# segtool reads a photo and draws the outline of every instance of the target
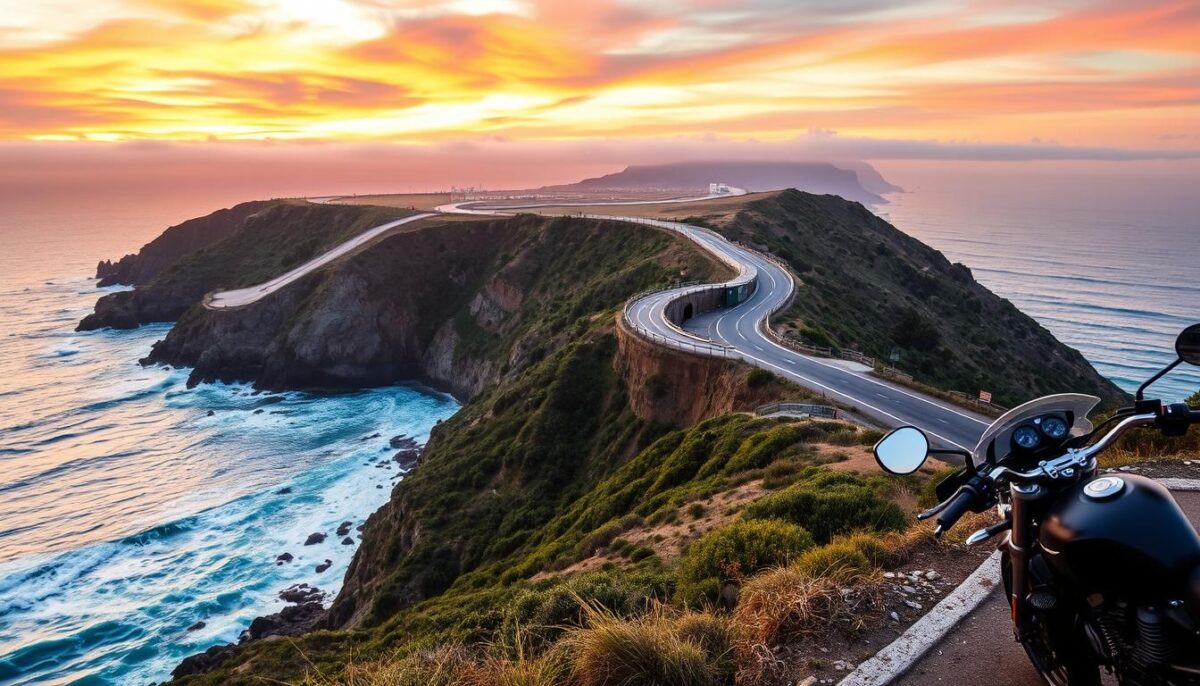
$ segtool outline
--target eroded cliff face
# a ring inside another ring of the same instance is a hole
[[[393,234],[245,307],[215,310],[193,304],[143,362],[193,367],[190,382],[242,380],[270,389],[358,388],[419,379],[466,399],[535,362],[566,338],[577,319],[620,301],[639,288],[712,268],[705,258],[665,233],[610,222],[552,219],[527,215],[509,219],[427,220],[418,228]]]
[[[470,358],[459,353],[462,346],[451,315],[464,309],[495,267],[495,259],[516,235],[501,221],[437,223],[425,229],[391,235],[364,250],[247,306],[222,311],[196,307],[188,311],[162,341],[156,344],[146,360],[194,367],[189,383],[213,380],[248,380],[263,388],[343,388],[381,385],[407,379],[425,379],[467,398],[483,384],[494,381],[503,360]]]
[[[781,400],[804,400],[810,393],[775,377],[758,377],[758,382],[751,380],[750,368],[739,362],[699,356],[654,345],[631,332],[622,322],[617,327],[618,352],[613,365],[626,383],[633,412],[642,419],[676,427],[687,427],[711,418],[732,412],[749,411],[766,403]]]

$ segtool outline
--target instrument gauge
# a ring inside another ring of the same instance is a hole
[[[1069,431],[1067,424],[1061,418],[1052,416],[1043,418],[1040,425],[1043,433],[1048,437],[1054,440],[1060,440],[1066,437]]]
[[[1028,450],[1035,449],[1040,442],[1040,436],[1037,429],[1032,426],[1021,426],[1014,430],[1012,437],[1015,444],[1021,448]]]

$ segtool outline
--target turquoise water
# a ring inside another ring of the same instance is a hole
[[[424,442],[433,424],[458,410],[453,398],[415,387],[393,386],[343,395],[263,394],[245,385],[212,384],[186,389],[186,371],[138,365],[152,343],[164,336],[170,325],[147,325],[136,330],[75,333],[73,327],[99,295],[87,275],[98,255],[120,255],[119,250],[91,248],[89,235],[103,239],[103,221],[88,220],[63,237],[44,222],[0,225],[6,239],[27,247],[26,258],[18,263],[7,249],[0,257],[0,608],[0,684],[146,684],[164,680],[178,660],[216,644],[234,642],[254,617],[281,609],[277,592],[301,581],[335,593],[357,545],[342,545],[334,531],[343,520],[359,524],[385,501],[399,476],[387,439],[404,433]],[[306,536],[317,531],[330,534],[321,545],[302,546]],[[275,557],[287,551],[296,559],[276,566]],[[177,216],[149,225],[153,234]],[[149,236],[124,236],[128,244],[143,241]],[[320,574],[314,568],[328,559],[332,565]],[[205,628],[186,631],[201,620]]]
[[[385,501],[398,472],[377,464],[391,455],[386,439],[404,433],[424,440],[433,424],[458,409],[452,398],[411,387],[389,387],[345,395],[256,394],[246,385],[185,386],[186,371],[138,366],[137,362],[170,326],[150,325],[133,331],[76,333],[71,330],[99,296],[89,276],[97,260],[134,251],[171,223],[230,204],[240,198],[68,198],[55,202],[0,198],[0,447],[0,684],[147,684],[164,679],[181,657],[236,639],[252,618],[281,608],[276,593],[302,581],[335,593],[356,546],[344,546],[332,535],[316,547],[300,545],[311,532],[331,533],[342,520],[358,523]],[[1078,184],[1055,172],[1014,174],[992,167],[967,173],[946,165],[881,167],[887,177],[910,190],[881,209],[897,226],[970,266],[978,279],[1084,353],[1104,373],[1128,390],[1169,359],[1173,333],[1200,317],[1200,228],[1190,208],[1195,179],[1144,179],[1119,171]],[[1200,387],[1200,375],[1190,369],[1157,387],[1164,398],[1181,398]],[[283,551],[297,557],[291,564],[273,564]],[[328,558],[331,568],[318,575],[314,567]]]

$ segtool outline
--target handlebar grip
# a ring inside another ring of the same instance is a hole
[[[973,506],[978,494],[974,488],[964,485],[953,497],[945,509],[941,512],[936,521],[938,526],[935,531],[935,535],[939,536],[954,526],[961,517]]]

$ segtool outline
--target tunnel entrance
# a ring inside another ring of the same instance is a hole
[[[686,303],[683,310],[682,320],[686,321],[690,319],[694,316],[694,309],[692,303]]]

